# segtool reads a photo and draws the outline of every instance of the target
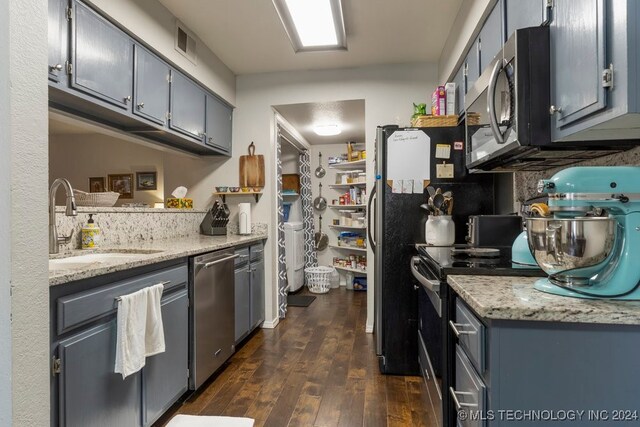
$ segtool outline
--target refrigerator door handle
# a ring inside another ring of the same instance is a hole
[[[378,202],[373,199],[376,199],[376,190],[377,184],[374,184],[374,186],[369,197],[368,205],[367,209],[368,213],[367,218],[367,234],[371,249],[374,251],[376,250],[375,232],[375,228],[371,226],[372,224],[371,218],[375,216],[375,206],[372,210],[372,205]],[[373,222],[375,225],[375,220]]]

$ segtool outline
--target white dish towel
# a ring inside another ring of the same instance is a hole
[[[214,416],[198,416],[179,414],[172,418],[166,426],[167,427],[253,427],[255,419],[240,417]]]
[[[158,284],[127,295],[121,296],[118,303],[117,320],[117,329],[115,367],[115,372],[122,374],[123,379],[136,372],[145,366],[147,356],[151,356],[165,351],[164,332],[162,320],[160,303],[162,294],[164,288],[162,284]]]

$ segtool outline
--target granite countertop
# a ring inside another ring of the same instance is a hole
[[[133,253],[132,257],[108,259],[102,262],[89,263],[65,269],[58,268],[49,270],[49,286],[55,286],[70,282],[161,262],[255,242],[266,239],[268,235],[266,230],[252,233],[251,235],[242,235],[230,234],[226,236],[210,236],[198,235],[174,239],[160,240],[122,247],[112,247],[108,248],[102,247],[98,250],[74,250],[55,256],[50,257],[50,259],[61,258],[97,253],[116,252],[122,254]]]
[[[448,275],[447,280],[452,289],[482,318],[498,320],[514,320],[601,324],[640,325],[640,301],[623,301],[584,299],[560,296],[546,293],[534,289],[533,285],[538,278],[526,277],[484,276],[464,275]]]

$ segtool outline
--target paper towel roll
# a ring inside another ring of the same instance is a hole
[[[239,226],[239,234],[244,235],[251,234],[251,203],[238,203],[239,210],[238,214]]]

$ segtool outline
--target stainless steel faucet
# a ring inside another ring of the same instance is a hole
[[[56,222],[55,201],[56,193],[60,185],[64,186],[66,193],[66,209],[65,214],[68,216],[75,216],[77,215],[75,198],[74,197],[73,190],[69,181],[63,178],[57,178],[51,185],[49,197],[49,254],[55,254],[59,253],[59,244],[67,244],[70,242],[73,235],[73,229],[69,236],[63,236],[59,237],[57,231]]]

